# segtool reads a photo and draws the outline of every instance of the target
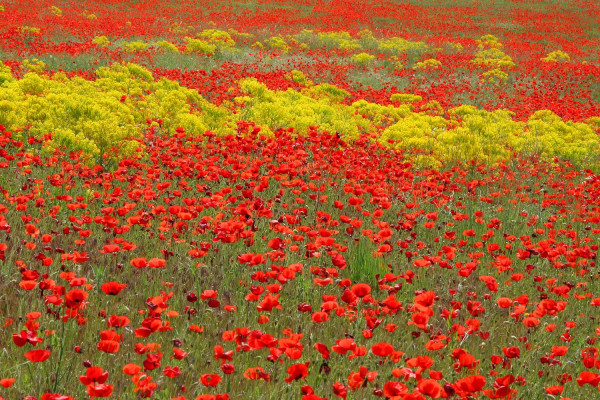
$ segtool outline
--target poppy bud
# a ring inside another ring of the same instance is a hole
[[[455,395],[455,390],[451,384],[447,383],[445,383],[443,387],[444,390],[448,396],[452,396]]]
[[[176,347],[181,347],[182,345],[182,341],[180,339],[176,338],[174,338],[173,341],[173,346]]]
[[[221,365],[221,370],[222,370],[224,374],[230,374],[234,373],[235,369],[234,365],[230,364],[225,364]]]
[[[198,298],[194,292],[192,292],[187,295],[187,301],[191,302],[192,303],[196,302]]]
[[[86,360],[83,361],[83,366],[87,368],[93,367],[92,366],[92,365],[91,361],[86,359]]]

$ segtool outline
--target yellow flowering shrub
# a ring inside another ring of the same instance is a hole
[[[478,39],[476,41],[477,44],[480,49],[493,48],[500,49],[504,46],[502,44],[497,37],[491,34],[487,34],[487,35],[482,36]]]
[[[322,48],[348,50],[357,50],[362,48],[362,47],[358,40],[354,39],[349,33],[344,31],[336,32],[321,32],[315,33],[314,31],[305,29],[299,33],[293,36],[293,37],[297,42],[305,45],[310,48]]]
[[[500,69],[504,68],[509,69],[515,67],[516,65],[510,56],[505,53],[501,50],[502,45],[496,37],[492,35],[485,35],[476,41],[480,50],[475,55],[471,63],[479,66],[491,68],[496,68]]]
[[[180,86],[178,82],[166,79],[155,80],[150,71],[136,64],[116,64],[96,70],[97,79],[69,78],[62,72],[49,77],[35,60],[25,64],[28,71],[21,79],[15,79],[8,67],[0,63],[0,123],[23,139],[28,134],[48,139],[45,145],[47,152],[63,146],[72,151],[81,151],[86,159],[92,162],[118,148],[123,155],[135,154],[148,120],[163,120],[160,129],[173,133],[177,127],[183,127],[189,135],[200,135],[209,130],[219,135],[235,134],[238,120],[252,121],[263,128],[262,132],[269,134],[280,128],[293,128],[298,135],[304,135],[313,127],[336,134],[350,143],[365,134],[384,146],[404,150],[408,158],[418,166],[436,167],[443,162],[453,163],[474,160],[490,164],[510,159],[514,153],[529,155],[538,154],[545,158],[560,157],[589,168],[600,168],[600,118],[577,123],[563,120],[551,111],[544,110],[536,112],[526,121],[517,121],[511,112],[504,110],[488,111],[469,106],[455,107],[444,113],[439,103],[432,101],[416,111],[413,103],[423,100],[418,96],[396,92],[389,99],[396,104],[384,105],[361,100],[348,104],[349,92],[330,84],[310,85],[298,91],[290,89],[284,91],[272,90],[254,78],[243,79],[237,83],[244,94],[221,107],[210,103],[195,90]],[[300,71],[292,71],[292,79],[307,79]]]
[[[429,47],[423,42],[412,42],[402,38],[398,37],[391,37],[378,41],[378,47],[379,51],[389,54],[397,55],[409,52],[415,52],[420,53],[428,51]]]
[[[341,104],[338,100],[343,93],[334,91],[331,84],[320,88],[313,88],[303,93],[289,89],[285,91],[272,91],[254,78],[247,78],[239,82],[240,87],[246,96],[236,98],[236,103],[244,105],[239,114],[241,119],[255,122],[263,127],[266,133],[282,128],[292,127],[300,134],[304,134],[308,131],[310,126],[318,126],[323,130],[332,133],[339,133],[346,140],[353,141],[361,135],[356,119],[361,117],[355,116],[350,106]],[[320,98],[313,98],[306,94],[320,93]]]
[[[313,83],[312,81],[308,80],[304,73],[302,71],[296,70],[292,70],[290,74],[291,74],[291,80],[295,82],[304,85],[312,85]]]
[[[274,36],[264,41],[264,44],[269,48],[273,50],[278,50],[285,54],[289,52],[290,48],[290,47],[282,36]]]
[[[179,51],[178,47],[174,44],[165,40],[163,40],[155,43],[154,45],[162,49],[167,52],[175,53],[179,53]]]
[[[423,100],[421,96],[412,94],[400,93],[395,93],[390,96],[390,100],[392,101],[406,103],[411,103],[421,101]]]
[[[111,44],[111,41],[105,36],[96,36],[92,41],[92,43],[102,47],[105,47]]]
[[[218,48],[230,48],[235,46],[235,41],[228,32],[216,29],[206,29],[199,33],[198,37],[214,45]]]
[[[86,10],[84,10],[80,15],[90,20],[97,20],[98,18],[95,14],[91,13],[90,13]]]
[[[421,62],[417,62],[413,67],[413,69],[418,70],[436,69],[441,67],[442,63],[438,60],[434,59],[427,59]]]
[[[547,62],[566,62],[570,61],[570,58],[569,54],[560,50],[559,50],[548,53],[546,57],[545,57],[540,60]]]
[[[59,8],[55,6],[51,6],[49,10],[50,10],[51,14],[58,17],[62,17],[62,10]]]
[[[367,53],[361,52],[363,53],[356,54],[352,56],[352,61],[360,65],[366,65],[371,63],[375,58],[375,56]]]
[[[140,145],[136,139],[141,137],[147,119],[163,119],[163,129],[172,133],[179,126],[183,126],[189,134],[201,134],[208,130],[218,131],[223,134],[234,133],[227,111],[208,102],[194,90],[181,87],[177,82],[164,79],[154,80],[150,71],[134,64],[115,64],[97,70],[97,80],[90,81],[77,77],[71,78],[58,74],[52,78],[29,72],[21,80],[6,79],[7,72],[4,67],[0,68],[0,73],[4,80],[0,88],[0,123],[13,131],[26,126],[28,133],[41,138],[51,134],[53,139],[46,144],[48,151],[61,145],[72,151],[82,151],[85,159],[95,160],[115,147],[120,149],[122,154],[131,156]]]
[[[189,53],[196,53],[210,55],[214,55],[216,49],[216,45],[212,44],[200,39],[196,39],[189,37],[185,37],[184,40],[186,43],[186,51]]]
[[[135,52],[142,51],[146,50],[149,46],[150,45],[142,41],[133,41],[125,44],[124,47],[128,52]]]
[[[13,77],[11,69],[0,61],[0,87],[4,84],[9,82],[14,81],[14,77]]]
[[[23,60],[23,67],[29,72],[34,72],[39,73],[43,72],[46,68],[46,64],[44,62],[34,58],[35,59],[29,60],[27,59]]]
[[[40,33],[40,28],[28,26],[22,26],[20,29],[21,33],[26,34],[31,34],[36,35]]]
[[[501,50],[497,48],[490,48],[479,51],[471,62],[474,64],[479,65],[484,67],[497,68],[510,68],[515,67],[516,64],[513,62],[512,58]]]
[[[497,68],[493,69],[483,73],[482,76],[482,80],[483,82],[494,83],[505,83],[508,79],[508,73]]]

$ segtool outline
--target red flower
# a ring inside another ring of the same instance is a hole
[[[110,397],[113,391],[113,385],[100,384],[96,385],[92,384],[88,386],[87,391],[88,395],[94,397]]]
[[[419,392],[423,394],[432,398],[437,398],[442,397],[443,388],[437,381],[430,379],[423,379],[419,381],[417,386],[419,390]]]
[[[32,350],[26,353],[25,352],[25,357],[29,360],[33,362],[42,362],[48,359],[51,353],[49,350],[37,349],[39,350]]]
[[[293,381],[305,378],[308,374],[308,367],[309,363],[307,362],[303,364],[294,364],[290,366],[287,370],[287,372],[289,376],[284,380],[288,383],[292,382]]]
[[[107,283],[102,284],[101,289],[105,294],[110,295],[116,295],[128,285],[126,284],[125,284],[117,282],[107,282]]]
[[[362,298],[369,294],[371,291],[371,286],[365,283],[359,283],[354,285],[351,288],[351,290],[357,297]]]
[[[82,303],[86,300],[88,296],[88,292],[81,289],[72,289],[66,294],[65,299],[66,300],[65,305],[69,308],[79,308]]]
[[[85,385],[89,385],[93,383],[97,383],[101,384],[105,383],[107,379],[109,374],[100,367],[98,366],[93,366],[86,369],[86,375],[82,376],[78,376],[81,383]]]
[[[459,380],[455,383],[455,387],[457,387],[460,391],[464,392],[471,393],[477,392],[482,390],[486,383],[486,377],[479,375],[473,375]]]
[[[392,381],[387,381],[384,386],[384,395],[391,400],[400,400],[404,395],[408,393],[408,387],[400,382]]]
[[[391,354],[394,350],[393,346],[390,344],[386,342],[382,342],[374,345],[371,348],[372,353],[380,357],[386,357]]]
[[[222,379],[219,375],[213,374],[202,374],[200,378],[200,382],[204,385],[209,387],[213,387],[217,386]]]

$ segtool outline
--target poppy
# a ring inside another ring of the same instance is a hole
[[[217,386],[222,379],[219,375],[213,374],[202,374],[200,378],[200,382],[204,385],[209,387],[213,387]]]
[[[26,353],[25,352],[25,357],[29,360],[33,362],[42,362],[46,360],[50,357],[51,352],[48,350],[39,349],[37,350],[32,350]]]
[[[113,385],[101,384],[90,384],[87,388],[87,392],[89,396],[94,397],[110,397],[113,391]]]
[[[391,354],[394,350],[393,346],[390,344],[386,342],[381,342],[376,344],[371,347],[371,352],[377,356],[382,357],[386,357]]]
[[[442,397],[443,393],[445,394],[441,385],[437,381],[430,379],[423,379],[418,382],[417,387],[420,393],[432,398],[438,398]]]
[[[120,293],[126,286],[127,288],[127,284],[116,282],[107,282],[107,283],[102,284],[101,289],[105,294],[110,295],[116,295]]]
[[[292,382],[293,381],[305,378],[308,374],[308,368],[307,368],[309,364],[308,362],[301,364],[293,364],[287,369],[288,377],[284,380],[288,383]]]

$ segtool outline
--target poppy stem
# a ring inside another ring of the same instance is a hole
[[[62,365],[62,359],[64,351],[64,345],[65,337],[64,333],[66,321],[62,321],[60,348],[59,355],[59,359],[56,372],[55,373],[55,380],[53,388],[53,392],[56,392],[60,379],[60,373]]]

